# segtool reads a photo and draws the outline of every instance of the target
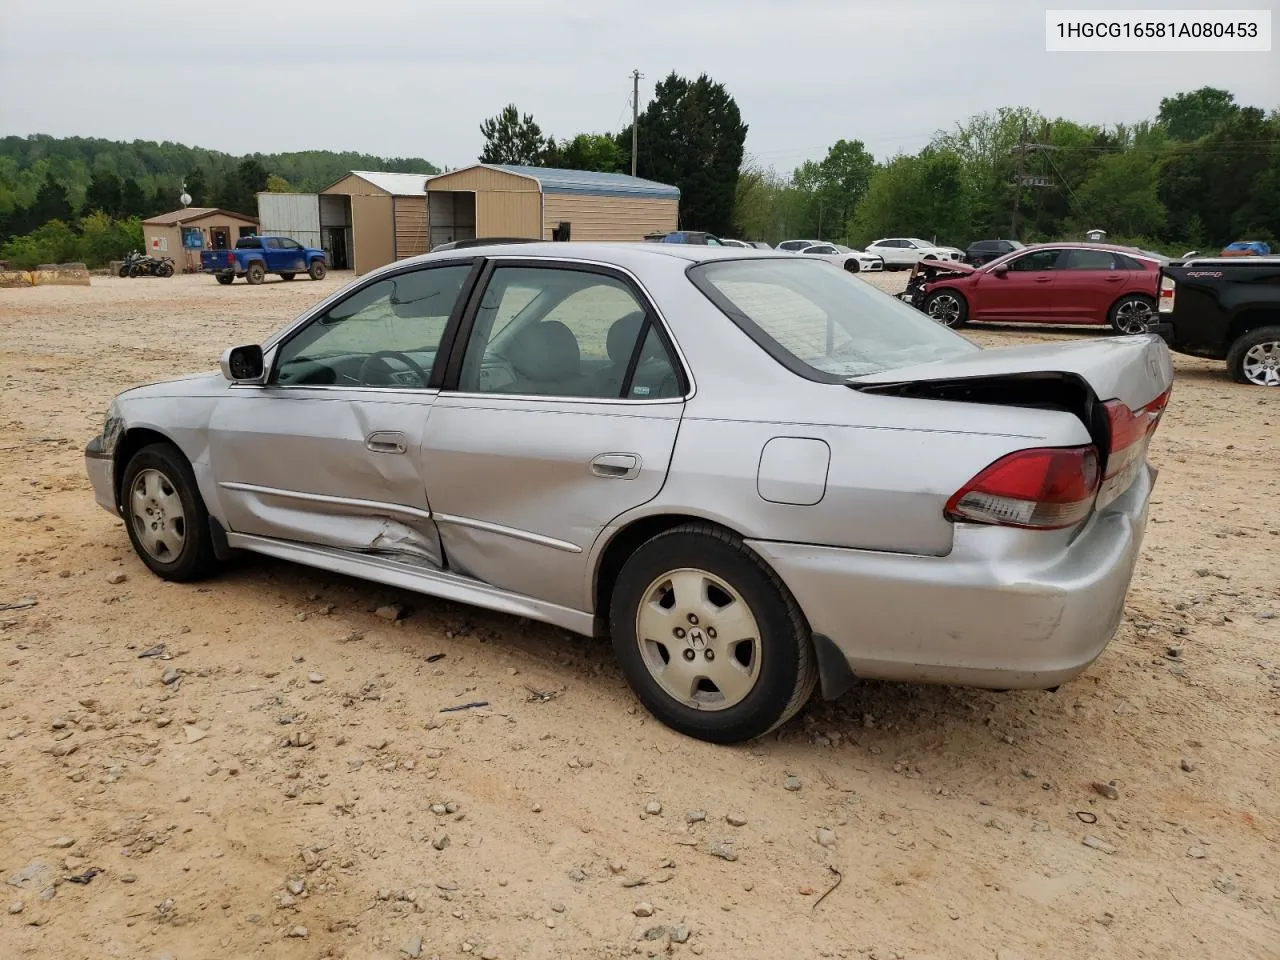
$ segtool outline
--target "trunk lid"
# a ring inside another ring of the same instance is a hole
[[[849,387],[865,392],[888,393],[905,386],[929,383],[963,383],[1053,375],[1077,379],[1088,386],[1098,401],[1118,400],[1132,410],[1140,409],[1162,395],[1172,384],[1173,372],[1169,348],[1159,336],[1141,335],[1064,343],[1034,344],[983,350],[953,358],[849,378]]]

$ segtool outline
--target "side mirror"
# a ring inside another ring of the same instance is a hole
[[[1001,264],[992,268],[991,273],[997,276],[1003,276],[1008,272],[1009,268],[1007,264]]]
[[[261,346],[255,344],[230,348],[224,352],[220,360],[220,368],[225,379],[234,383],[261,383],[265,375],[264,355]]]

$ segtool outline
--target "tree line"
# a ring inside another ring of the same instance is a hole
[[[1280,110],[1238,104],[1230,91],[1208,87],[1163,98],[1154,119],[1114,126],[1085,124],[1018,106],[979,114],[934,135],[922,150],[878,162],[858,138],[839,139],[821,160],[809,160],[784,173],[743,156],[747,127],[731,94],[704,75],[691,82],[672,73],[660,84],[639,122],[637,175],[680,187],[680,227],[776,243],[783,239],[813,237],[861,247],[883,236],[919,236],[962,247],[977,239],[1012,238],[1025,242],[1082,238],[1088,229],[1106,229],[1109,239],[1180,254],[1193,249],[1213,251],[1236,239],[1258,239],[1280,248]],[[480,124],[485,143],[480,161],[630,172],[631,126],[614,133],[586,133],[562,140],[544,134],[532,116],[512,105]]]
[[[184,185],[192,206],[209,206],[257,216],[257,192],[316,192],[356,168],[429,174],[440,172],[437,166],[421,158],[381,158],[354,152],[313,151],[239,156],[174,143],[145,141],[121,142],[92,138],[36,136],[0,138],[0,257],[21,266],[80,259],[95,267],[142,245],[141,219],[180,208]]]

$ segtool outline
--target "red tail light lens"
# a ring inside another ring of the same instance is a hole
[[[1103,405],[1107,415],[1110,429],[1110,440],[1106,471],[1098,497],[1098,507],[1106,506],[1127,489],[1137,475],[1146,456],[1150,438],[1155,431],[1171,396],[1171,387],[1157,398],[1138,410],[1132,410],[1118,400],[1109,401]]]
[[[1059,529],[1075,525],[1087,517],[1092,509],[1099,485],[1099,462],[1096,447],[1087,445],[1068,448],[1035,448],[1009,454],[987,467],[950,498],[945,509],[947,519],[1030,529]]]
[[[1158,313],[1172,313],[1174,308],[1176,283],[1171,277],[1166,276],[1162,276],[1159,290]]]
[[[234,254],[230,251],[228,251],[226,257],[226,262],[229,266],[234,263]]]

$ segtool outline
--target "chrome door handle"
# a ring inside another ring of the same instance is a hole
[[[382,431],[369,434],[366,438],[365,447],[372,452],[396,454],[404,454],[407,450],[407,439],[403,433],[396,431]]]
[[[600,454],[590,461],[591,470],[595,475],[606,478],[631,479],[639,474],[641,461],[637,455],[620,453]]]

